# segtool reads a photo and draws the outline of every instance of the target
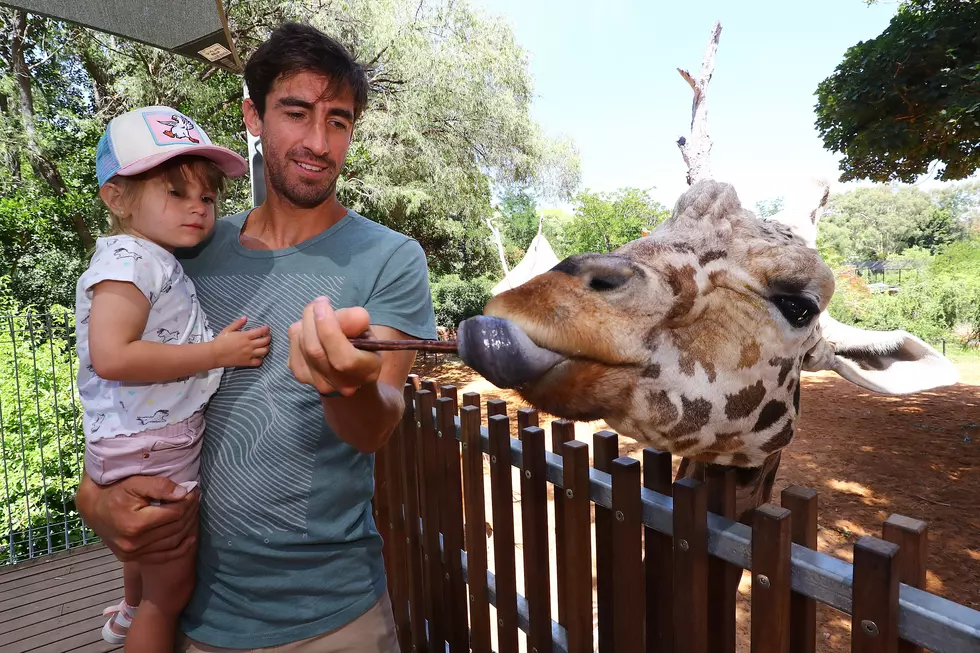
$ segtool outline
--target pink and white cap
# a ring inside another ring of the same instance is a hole
[[[96,156],[97,177],[100,187],[115,175],[130,176],[144,172],[176,156],[183,155],[194,155],[211,159],[228,177],[239,177],[248,171],[248,163],[242,156],[227,148],[214,145],[202,127],[181,112],[166,106],[151,106],[136,109],[115,117],[108,125],[98,144]]]

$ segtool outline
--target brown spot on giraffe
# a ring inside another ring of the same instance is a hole
[[[767,453],[772,453],[788,445],[792,440],[794,433],[794,420],[789,419],[782,430],[771,438],[761,446],[762,450]]]
[[[647,401],[648,407],[651,413],[651,420],[653,424],[665,425],[676,421],[678,417],[678,412],[676,407],[670,400],[666,391],[662,390],[658,392],[651,392],[647,394]]]
[[[727,279],[728,274],[727,270],[721,269],[723,270],[714,270],[710,272],[708,276],[710,284],[714,287],[718,287],[724,285]]]
[[[658,379],[661,373],[661,365],[654,363],[645,367],[643,371],[641,376],[644,378]]]
[[[706,425],[710,419],[712,406],[710,401],[702,398],[697,398],[692,400],[682,395],[681,399],[682,405],[682,413],[680,421],[666,434],[670,438],[677,438],[684,435],[698,431]]]
[[[795,359],[780,357],[773,357],[769,362],[769,364],[775,367],[779,367],[780,371],[778,379],[778,387],[782,387],[790,371],[792,370],[796,363]]]
[[[760,345],[757,341],[753,340],[742,345],[740,351],[740,355],[738,365],[738,369],[747,369],[753,367],[759,361],[761,353]]]
[[[740,432],[735,432],[731,433],[718,433],[715,437],[715,441],[710,447],[712,451],[720,453],[728,453],[740,450],[744,445],[744,441]]]
[[[730,419],[740,419],[749,416],[761,403],[765,396],[765,388],[763,382],[760,380],[754,384],[743,389],[734,394],[726,396],[725,414]]]
[[[694,306],[698,293],[698,286],[695,279],[696,271],[691,265],[685,265],[679,268],[671,266],[666,270],[666,281],[674,295],[674,303],[665,319],[671,320],[686,316]]]
[[[725,258],[728,254],[723,250],[710,250],[700,255],[698,261],[701,266],[704,266],[713,261]]]
[[[758,432],[766,430],[787,413],[788,409],[784,402],[777,400],[771,400],[765,405],[760,413],[756,423],[751,430],[754,432]]]

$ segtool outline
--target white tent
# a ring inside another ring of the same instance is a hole
[[[523,259],[512,269],[508,272],[503,280],[493,287],[491,294],[495,295],[518,286],[538,275],[549,270],[560,262],[552,248],[539,227],[538,233],[531,242]]]

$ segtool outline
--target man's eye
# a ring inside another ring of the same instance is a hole
[[[287,115],[292,118],[295,119],[300,119],[305,115],[299,112],[288,112]]]
[[[771,298],[771,300],[784,317],[793,327],[800,328],[806,327],[819,313],[819,309],[813,301],[805,297],[800,296],[778,295]]]

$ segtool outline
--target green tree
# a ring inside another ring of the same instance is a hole
[[[558,256],[588,252],[609,252],[624,244],[641,236],[641,229],[645,227],[651,230],[670,216],[670,210],[652,198],[647,190],[632,188],[623,188],[610,193],[581,192],[574,199],[574,215],[565,227],[563,240],[556,249]]]
[[[767,217],[776,214],[784,208],[785,202],[785,198],[781,196],[766,200],[761,200],[756,203],[756,212],[761,217]]]
[[[935,177],[952,181],[970,176],[980,165],[980,103],[976,94],[980,83],[980,43],[977,39],[977,27],[980,23],[980,3],[970,0],[905,0],[881,36],[851,46],[833,74],[821,82],[817,87],[816,124],[826,149],[843,154],[840,180],[867,179],[880,182],[899,180],[909,183],[928,171],[933,161],[945,164]]]

